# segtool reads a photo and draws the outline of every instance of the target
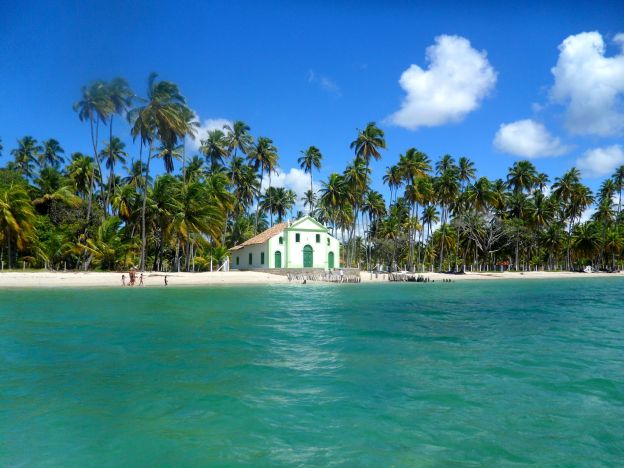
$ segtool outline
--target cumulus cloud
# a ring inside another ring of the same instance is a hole
[[[305,212],[301,199],[310,188],[310,175],[298,168],[292,168],[286,172],[284,171],[272,172],[271,177],[271,187],[284,187],[293,190],[297,195],[297,202],[295,206],[294,211],[300,210]],[[263,191],[267,189],[269,180],[266,173],[262,181],[261,190]],[[313,188],[318,194],[319,186],[315,182]]]
[[[560,139],[555,137],[550,134],[543,124],[530,119],[525,119],[506,124],[502,124],[495,136],[493,144],[498,151],[528,158],[532,158],[548,156],[558,156],[563,154],[570,149],[561,143]]]
[[[577,166],[584,176],[592,178],[602,177],[611,175],[618,166],[624,164],[624,151],[620,145],[614,145],[606,147],[592,149],[587,151],[579,158],[575,161]]]
[[[600,32],[585,32],[567,37],[559,47],[560,54],[556,66],[551,69],[555,81],[551,91],[551,100],[566,105],[566,126],[572,133],[579,134],[606,136],[618,135],[624,133],[624,110],[622,104],[622,96],[624,92],[624,34],[615,35],[614,42],[623,49],[618,54],[611,57],[605,57],[605,44]]]
[[[206,138],[209,131],[218,129],[224,131],[223,128],[226,125],[232,125],[232,121],[222,118],[215,118],[211,119],[205,119],[200,125],[197,129],[195,139],[186,138],[185,142],[187,149],[194,151],[198,151],[202,140]],[[195,119],[200,122],[199,116]]]
[[[394,124],[412,130],[422,127],[432,127],[462,120],[466,115],[480,106],[481,102],[495,86],[498,74],[488,62],[486,52],[474,49],[468,40],[459,36],[442,35],[435,38],[435,43],[426,49],[426,58],[429,63],[426,71],[414,63],[402,73],[399,82],[406,94],[399,110],[387,119]]]
[[[326,76],[315,73],[314,70],[309,70],[307,78],[308,83],[317,85],[322,89],[328,92],[337,96],[341,96],[340,88],[338,86],[334,81]]]

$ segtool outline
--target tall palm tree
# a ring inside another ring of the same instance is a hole
[[[397,189],[401,186],[403,180],[401,172],[401,168],[397,165],[393,165],[386,168],[386,172],[383,177],[383,181],[388,187],[390,191],[390,203],[392,203],[396,200],[392,197],[393,190],[396,198]]]
[[[99,122],[106,123],[109,116],[115,111],[115,107],[109,96],[109,89],[105,82],[98,80],[89,85],[82,88],[82,98],[73,105],[73,110],[78,113],[79,120],[89,122],[91,139],[93,150],[93,158],[97,165],[100,175],[102,171],[100,160],[100,155],[98,151],[99,131]],[[91,214],[88,210],[87,220],[88,222]],[[93,187],[90,190],[92,196]]]
[[[434,185],[437,198],[442,208],[442,217],[440,258],[440,270],[443,270],[444,256],[445,238],[447,232],[446,227],[449,217],[449,212],[451,204],[454,202],[459,192],[459,183],[457,177],[457,171],[452,168],[446,170],[435,180]]]
[[[214,172],[223,165],[224,160],[228,155],[228,151],[226,135],[222,131],[217,129],[217,130],[208,131],[207,138],[201,141],[200,151],[204,156],[209,164],[211,172]]]
[[[188,117],[189,113],[186,102],[177,85],[169,81],[156,81],[157,73],[151,73],[148,78],[147,98],[143,105],[132,110],[129,114],[129,119],[132,123],[131,135],[135,138],[140,137],[141,156],[143,146],[147,146],[148,152],[145,181],[149,180],[149,173],[154,141],[159,140],[163,146],[170,148],[175,147],[178,140],[182,140],[189,131],[189,122]],[[144,271],[145,265],[146,234],[145,217],[145,210],[147,199],[147,182],[143,188],[143,202],[141,220],[142,237],[140,259],[140,269]]]
[[[105,166],[109,171],[108,186],[104,209],[107,210],[109,205],[110,199],[114,190],[115,182],[115,167],[117,163],[125,164],[128,155],[125,150],[125,143],[121,141],[118,137],[111,137],[106,147],[103,149],[101,157],[105,162]],[[112,116],[111,118],[111,126],[112,124]]]
[[[369,122],[364,130],[358,130],[357,138],[350,144],[350,148],[354,150],[356,158],[364,160],[367,168],[369,167],[371,157],[378,161],[381,157],[380,149],[386,149],[386,142],[384,136],[384,131],[378,128],[375,122]]]
[[[276,169],[278,160],[277,149],[270,138],[263,137],[259,137],[254,147],[249,152],[248,159],[256,171],[260,170],[260,181],[262,181],[264,176],[265,170],[268,174],[268,187],[270,190],[271,184],[271,173]],[[270,224],[272,227],[272,213],[270,213]],[[258,217],[258,207],[256,210],[256,221]],[[269,196],[271,196],[271,192],[269,191]],[[257,220],[256,222],[256,229],[257,227]]]
[[[466,157],[460,157],[458,164],[458,179],[462,185],[462,189],[465,189],[466,185],[473,179],[475,178],[476,172],[475,165],[471,160]]]
[[[360,208],[364,193],[367,188],[369,183],[370,171],[365,159],[357,156],[351,163],[349,163],[344,173],[344,179],[345,185],[349,190],[342,193],[343,199],[343,203],[350,203],[353,209],[353,224],[350,237],[351,248],[350,259],[355,261],[355,240],[357,228],[357,222]]]
[[[63,155],[64,151],[59,142],[55,139],[51,138],[43,142],[43,148],[39,156],[39,166],[43,168],[46,167],[50,167],[58,169],[64,161]]]
[[[106,86],[106,93],[112,109],[109,116],[109,140],[108,144],[109,152],[114,150],[115,146],[113,143],[113,122],[115,115],[125,117],[128,111],[131,107],[132,103],[135,98],[134,92],[130,88],[127,82],[124,78],[118,77],[110,81]],[[110,198],[110,182],[109,184],[109,190],[106,197]],[[114,159],[113,155],[109,154],[107,159]]]
[[[277,222],[281,223],[286,213],[292,209],[296,202],[296,195],[294,191],[281,187],[270,187],[261,198],[260,202],[260,206],[263,211],[277,214]]]
[[[297,159],[301,169],[307,174],[310,173],[310,192],[313,192],[313,170],[315,167],[318,171],[321,166],[322,155],[319,149],[314,146],[310,146],[309,148],[301,152],[302,156]],[[309,214],[313,209],[313,203],[309,207]]]
[[[33,179],[35,172],[35,163],[37,160],[38,155],[44,149],[36,142],[38,141],[28,135],[17,141],[18,147],[12,150],[11,153],[13,155],[14,159],[12,167],[23,176],[28,179]]]
[[[308,209],[308,213],[312,213],[313,211],[313,207],[316,203],[317,197],[315,192],[311,190],[307,190],[304,194],[301,200],[303,203],[304,207]]]

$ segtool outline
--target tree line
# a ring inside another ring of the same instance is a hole
[[[186,154],[185,140],[197,138],[198,122],[177,84],[149,75],[145,96],[136,95],[123,78],[94,82],[84,87],[73,109],[89,131],[90,150],[68,154],[54,137],[40,142],[28,135],[18,140],[0,174],[0,262],[10,269],[26,264],[32,267],[116,270],[138,264],[139,268],[163,271],[201,271],[224,262],[230,248],[288,217],[299,217],[297,195],[290,189],[272,186],[272,176],[279,168],[278,150],[270,137],[252,136],[250,127],[241,120],[211,131],[199,143],[198,154]],[[357,132],[350,146],[354,155],[342,173],[331,173],[316,191],[312,173],[322,167],[323,153],[313,145],[302,151],[297,163],[310,177],[310,187],[300,201],[306,211],[330,227],[343,244],[341,264],[345,266],[423,271],[580,269],[587,265],[609,270],[621,268],[624,237],[621,197],[624,186],[624,165],[604,181],[595,195],[581,180],[581,174],[575,167],[552,180],[528,161],[515,161],[505,178],[494,180],[478,176],[474,163],[465,157],[442,156],[434,164],[426,154],[414,148],[407,149],[383,174],[383,183],[389,188],[389,199],[371,188],[371,159],[379,160],[386,147],[385,134],[373,121]],[[130,135],[139,147],[131,151],[116,134],[121,119],[128,120]],[[154,162],[162,165],[162,175],[152,176]],[[588,208],[596,207],[589,221],[581,218]]]

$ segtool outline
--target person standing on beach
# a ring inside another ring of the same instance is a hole
[[[125,274],[122,274],[122,287],[125,287],[126,285]]]
[[[140,279],[139,286],[144,286],[144,277],[142,272],[140,275]]]
[[[164,278],[164,282],[165,288],[168,284],[168,280],[166,274]]]

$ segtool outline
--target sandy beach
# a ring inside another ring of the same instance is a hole
[[[0,272],[0,288],[27,288],[42,287],[46,288],[67,287],[114,287],[121,286],[121,273],[115,272],[45,272]],[[229,271],[231,272],[167,273],[168,281],[170,286],[191,285],[235,285],[289,283],[287,276],[276,275],[263,272],[243,271]],[[437,273],[422,273],[426,277],[437,282],[447,278],[453,281],[482,280],[502,280],[517,279],[528,280],[535,279],[613,277],[624,277],[624,273],[610,274],[606,273],[542,272],[524,272],[520,273],[508,272],[503,273],[497,272],[468,273],[461,275],[452,275]],[[165,273],[155,272],[144,273],[144,287],[164,287],[164,279]],[[362,272],[361,277],[363,283],[376,282],[387,282],[387,275],[378,275]]]

